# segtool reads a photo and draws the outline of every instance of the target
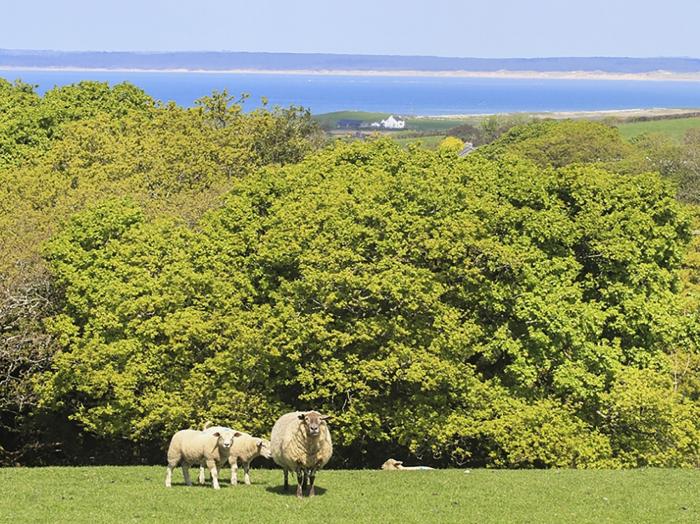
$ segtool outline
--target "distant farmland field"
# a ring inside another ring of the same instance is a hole
[[[423,147],[429,149],[436,149],[439,144],[446,137],[443,135],[425,135],[427,136],[413,137],[398,137],[394,138],[395,142],[405,146],[415,143],[419,143]]]
[[[700,117],[692,117],[690,118],[676,118],[627,123],[619,124],[618,127],[622,135],[627,139],[646,133],[659,133],[668,135],[679,141],[682,140],[683,136],[688,129],[696,128],[700,128]]]

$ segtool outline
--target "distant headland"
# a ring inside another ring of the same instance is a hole
[[[14,50],[0,49],[0,69],[13,69],[127,71],[172,72],[209,72],[293,74],[419,76],[518,78],[606,79],[635,80],[673,80],[700,81],[700,59],[687,57],[633,58],[625,57],[561,57],[539,58],[467,58],[423,56],[365,55],[243,52],[87,52],[36,50]]]

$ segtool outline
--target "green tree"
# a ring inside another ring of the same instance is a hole
[[[223,207],[206,215],[194,228],[176,220],[148,219],[138,205],[118,199],[79,214],[47,247],[46,254],[64,297],[60,313],[53,317],[50,331],[62,345],[51,370],[36,382],[45,410],[60,410],[96,435],[159,442],[175,429],[213,418],[258,433],[266,433],[280,410],[313,407],[332,413],[340,458],[354,464],[368,463],[397,446],[433,461],[527,467],[568,466],[690,465],[698,454],[690,441],[699,435],[692,402],[673,389],[672,348],[693,338],[694,324],[686,321],[678,294],[678,272],[689,237],[690,223],[668,185],[657,174],[617,174],[583,164],[558,170],[537,167],[529,160],[468,158],[400,147],[381,139],[370,143],[338,144],[295,165],[266,168],[235,181]],[[639,429],[627,436],[623,429],[633,421],[623,385],[635,376],[648,377],[655,385],[644,395],[658,404],[655,416],[635,423]],[[651,448],[646,430],[655,426],[665,440]]]
[[[557,168],[576,163],[595,163],[608,165],[612,162],[616,162],[625,158],[634,152],[634,148],[622,139],[617,129],[601,123],[583,120],[544,120],[514,127],[488,147],[480,149],[480,153],[490,158],[495,158],[505,153],[518,155],[531,160],[541,167],[553,167]]]

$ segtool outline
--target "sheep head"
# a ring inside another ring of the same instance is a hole
[[[310,412],[301,413],[298,418],[303,422],[307,429],[308,434],[313,437],[319,436],[321,427],[330,416],[328,415],[323,415],[316,411],[308,411]]]
[[[235,438],[243,435],[237,431],[232,431],[218,431],[212,434],[218,439],[217,444],[220,447],[226,449],[230,448],[233,444]]]
[[[386,470],[393,470],[402,469],[402,465],[403,463],[402,461],[398,461],[390,458],[381,466],[381,469]]]
[[[272,450],[270,441],[265,439],[257,439],[257,443],[256,441],[259,456],[269,459],[272,457]]]

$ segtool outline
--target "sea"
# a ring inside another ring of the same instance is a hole
[[[393,113],[404,115],[440,115],[485,114],[511,112],[594,111],[658,108],[674,108],[693,109],[700,108],[700,82],[645,80],[529,79],[442,77],[373,76],[196,72],[45,71],[0,69],[0,77],[10,80],[20,79],[36,86],[40,94],[51,88],[86,80],[114,83],[129,82],[141,88],[154,98],[164,102],[173,101],[182,106],[192,106],[198,98],[226,89],[232,95],[249,94],[244,109],[251,110],[261,106],[264,98],[271,105],[288,106],[293,105],[307,107],[315,114],[348,110]]]

